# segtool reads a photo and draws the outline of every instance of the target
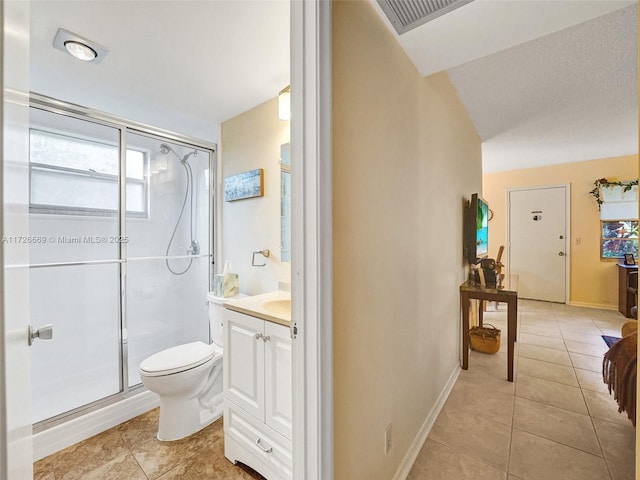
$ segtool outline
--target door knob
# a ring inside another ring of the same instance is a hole
[[[34,329],[30,324],[29,327],[28,344],[32,345],[33,341],[37,338],[44,340],[48,340],[52,339],[53,335],[53,324],[48,324],[43,326],[38,329]]]
[[[565,253],[561,251],[557,254],[560,256],[565,256]]]

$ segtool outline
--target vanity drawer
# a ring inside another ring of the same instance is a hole
[[[289,440],[237,407],[231,402],[227,401],[225,407],[224,423],[225,435],[230,437],[237,442],[271,471],[277,472],[278,478],[292,478],[292,444]],[[232,461],[239,460],[260,471],[259,465],[252,465],[250,461],[246,461],[241,458],[234,459],[230,457]],[[265,474],[269,478],[268,472],[259,472]]]

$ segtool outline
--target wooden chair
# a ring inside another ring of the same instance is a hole
[[[627,291],[634,295],[635,300],[635,304],[630,310],[633,317],[637,320],[638,316],[638,271],[634,271],[629,273],[627,279]]]

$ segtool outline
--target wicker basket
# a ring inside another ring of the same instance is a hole
[[[472,327],[469,331],[470,341],[472,349],[483,353],[493,354],[499,351],[500,347],[500,337],[501,331],[492,325],[488,324],[483,324],[486,326],[480,327]]]

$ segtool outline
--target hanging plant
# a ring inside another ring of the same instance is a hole
[[[594,181],[594,187],[589,193],[594,196],[598,205],[599,210],[601,209],[601,205],[605,202],[602,198],[601,191],[602,188],[611,188],[617,186],[621,186],[624,192],[629,192],[633,187],[638,185],[638,180],[626,181],[627,182],[615,181],[610,181],[606,178],[602,178]]]

